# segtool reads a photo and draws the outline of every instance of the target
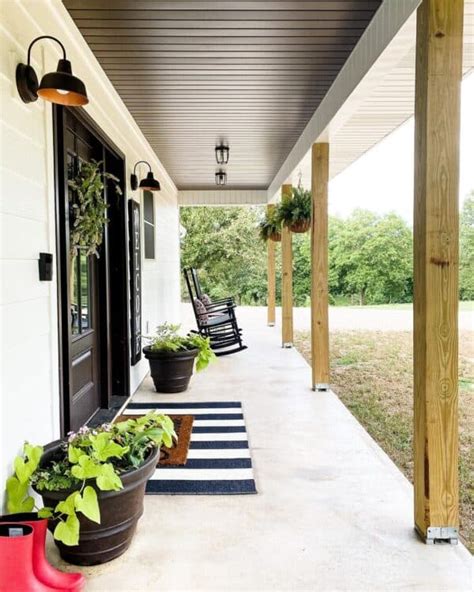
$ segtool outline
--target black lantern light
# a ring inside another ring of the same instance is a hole
[[[215,147],[216,162],[221,165],[223,164],[227,164],[229,160],[229,156],[230,150],[229,146],[223,145],[225,144],[221,144]]]
[[[143,190],[156,191],[160,191],[161,187],[159,181],[156,180],[151,169],[151,165],[146,161],[141,160],[137,162],[134,167],[134,171],[131,177],[131,186],[132,190],[136,190],[138,187]],[[138,179],[136,174],[136,170],[137,166],[142,163],[146,164],[150,169],[145,179],[142,179],[138,185]]]
[[[219,171],[215,173],[215,175],[216,185],[221,186],[223,186],[227,184],[227,175],[225,171],[219,170]]]
[[[62,43],[54,37],[45,35],[35,38],[29,46],[27,54],[27,64],[21,63],[17,65],[16,74],[16,82],[18,91],[21,98],[25,103],[34,102],[40,97],[53,103],[69,106],[80,106],[89,103],[85,86],[83,82],[72,74],[71,62],[66,59],[66,52]],[[38,41],[44,39],[51,39],[59,44],[63,52],[63,58],[58,61],[57,72],[46,73],[39,84],[36,72],[30,64],[31,52],[33,45]]]

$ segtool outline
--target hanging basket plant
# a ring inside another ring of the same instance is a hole
[[[291,232],[296,233],[305,233],[310,229],[311,225],[311,221],[309,220],[300,220],[302,221],[295,222],[289,225]]]
[[[104,194],[104,179],[113,181],[116,194],[122,196],[122,191],[119,185],[119,179],[113,175],[101,170],[101,162],[92,160],[88,162],[83,162],[75,178],[69,181],[68,184],[71,190],[70,195],[70,248],[72,256],[77,255],[79,249],[86,255],[94,255],[99,258],[99,248],[103,241],[104,226],[108,223],[107,212],[108,206]]]
[[[259,230],[260,238],[264,241],[271,240],[275,242],[281,242],[281,224],[276,218],[275,212],[274,211],[270,213],[266,212],[265,217],[259,224]]]
[[[295,233],[303,233],[309,231],[311,224],[311,192],[300,186],[292,188],[292,198],[283,200],[279,205],[276,211],[276,217],[280,224],[285,226]]]

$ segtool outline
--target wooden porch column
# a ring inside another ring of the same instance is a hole
[[[312,384],[313,390],[328,390],[330,381],[329,356],[328,282],[328,192],[329,170],[329,143],[315,143],[312,147],[312,215],[311,238],[311,345],[312,367]]]
[[[267,322],[268,326],[275,326],[275,313],[276,291],[276,281],[275,258],[275,251],[276,245],[273,240],[267,240],[267,283],[268,287],[267,300]],[[272,203],[267,206],[267,213],[269,217],[273,212],[275,207]]]
[[[282,231],[281,249],[282,269],[282,347],[293,347],[293,302],[292,279],[292,237],[291,232],[288,228],[283,226]],[[282,197],[282,201],[288,199],[292,198],[292,184],[284,184],[281,189]]]
[[[456,543],[458,536],[458,328],[458,248],[459,230],[458,215],[460,92],[462,56],[463,0],[424,0],[418,9],[417,23],[415,107],[415,196],[414,219],[414,457],[415,525],[421,536],[430,543],[437,539],[447,539]]]

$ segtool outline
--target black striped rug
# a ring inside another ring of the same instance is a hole
[[[130,403],[124,412],[126,415],[141,414],[153,409],[165,414],[194,415],[194,420],[187,462],[184,466],[171,467],[167,466],[157,467],[154,474],[147,483],[146,494],[201,494],[206,495],[257,494],[241,402],[183,403],[166,402],[160,403]]]

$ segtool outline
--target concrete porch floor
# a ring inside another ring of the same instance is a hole
[[[146,496],[145,511],[131,547],[124,556],[106,565],[82,570],[88,578],[87,591],[252,591],[315,590],[385,591],[390,590],[467,591],[472,589],[472,557],[463,546],[436,545],[428,546],[419,541],[413,530],[412,487],[398,469],[358,423],[333,393],[315,393],[310,390],[310,373],[306,363],[296,350],[280,348],[280,329],[266,327],[266,310],[262,308],[260,318],[240,318],[249,349],[233,356],[221,358],[205,372],[194,376],[190,390],[180,396],[156,394],[148,377],[134,397],[134,401],[221,401],[242,400],[259,494],[243,496]]]

